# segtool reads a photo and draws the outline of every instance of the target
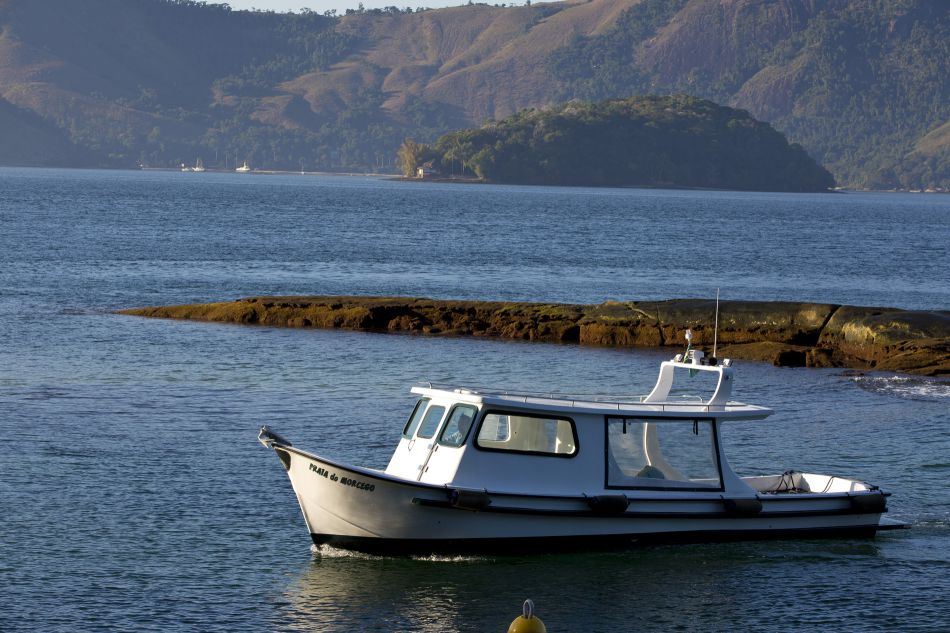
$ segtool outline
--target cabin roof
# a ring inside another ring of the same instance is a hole
[[[728,419],[763,419],[774,412],[769,408],[732,401],[718,404],[710,404],[697,397],[675,396],[662,401],[643,402],[648,396],[627,396],[550,394],[515,391],[483,387],[473,388],[443,384],[423,383],[412,387],[411,392],[421,396],[507,409],[555,412],[566,414],[593,414],[613,416],[639,416],[678,418],[694,416]]]

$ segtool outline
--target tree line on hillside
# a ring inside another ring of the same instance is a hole
[[[573,101],[551,109],[526,109],[501,121],[445,134],[430,146],[406,140],[398,151],[399,164],[406,176],[414,176],[421,165],[447,175],[466,175],[490,182],[553,185],[690,187],[780,191],[823,191],[835,186],[831,174],[808,156],[801,146],[790,143],[767,123],[757,121],[746,112],[685,95],[636,97],[591,103]]]
[[[186,0],[135,0],[87,3],[80,10],[74,0],[0,0],[0,29],[6,38],[79,71],[43,74],[43,81],[19,82],[0,99],[4,121],[28,121],[44,130],[48,143],[25,151],[0,147],[0,161],[79,165],[172,167],[201,157],[208,168],[233,168],[246,160],[253,168],[391,172],[396,150],[407,136],[433,149],[447,132],[484,123],[472,113],[524,105],[527,94],[533,103],[594,102],[640,94],[687,93],[719,103],[742,103],[805,148],[847,186],[950,189],[950,143],[938,135],[919,152],[914,143],[950,120],[950,3],[945,0],[840,0],[818,3],[794,0],[754,3],[731,0],[640,0],[587,36],[578,35],[559,50],[538,49],[532,29],[557,22],[562,32],[587,33],[585,8],[571,3],[545,3],[513,9],[529,37],[512,36],[511,49],[529,59],[542,58],[527,73],[513,62],[500,72],[496,58],[474,45],[450,64],[417,55],[432,25],[464,28],[469,36],[508,17],[500,10],[482,8],[434,10],[424,18],[408,7],[289,13],[232,11],[227,5]],[[476,138],[454,136],[443,152],[447,173],[511,174],[530,169],[520,158],[516,133],[477,159],[464,153]],[[372,56],[377,37],[405,38],[406,59],[380,60]],[[660,163],[632,170],[645,180],[667,182],[669,169]],[[464,98],[444,90],[462,74],[474,92]],[[551,159],[544,165],[566,180],[581,172]],[[7,61],[8,78],[34,72],[15,56]],[[599,179],[616,180],[617,156]],[[518,81],[517,97],[498,86]],[[639,131],[632,141],[649,142],[649,131]],[[690,180],[720,181],[714,173]],[[586,129],[580,145],[599,132]],[[681,160],[675,171],[685,170],[689,160]],[[563,135],[576,134],[565,121]]]
[[[108,135],[65,114],[54,125],[66,130],[71,141],[93,155],[102,166],[128,166],[133,163],[151,167],[174,167],[201,157],[208,168],[233,168],[246,160],[253,168],[392,172],[394,151],[408,131],[422,138],[431,139],[461,123],[461,114],[451,107],[408,96],[396,119],[382,110],[386,95],[379,86],[369,85],[358,89],[347,106],[331,112],[315,112],[300,98],[291,104],[300,126],[275,125],[260,118],[261,103],[282,95],[279,85],[305,74],[324,71],[354,51],[361,43],[358,36],[335,29],[341,20],[334,9],[321,14],[306,9],[298,13],[276,13],[272,11],[234,12],[226,4],[198,2],[194,0],[138,0],[144,16],[153,23],[167,24],[171,33],[177,20],[201,26],[208,42],[202,45],[213,51],[235,42],[216,42],[216,34],[229,19],[259,25],[253,46],[247,48],[247,61],[224,73],[219,72],[208,88],[215,99],[210,106],[195,104],[183,85],[180,93],[141,84],[129,94],[118,97],[92,92],[91,97],[157,116],[156,124],[144,129],[132,118],[113,123]],[[429,10],[391,7],[379,9],[347,9],[346,14],[399,15]],[[207,63],[206,56],[196,55],[196,63]],[[198,134],[182,134],[183,129],[197,130]]]
[[[730,28],[744,36],[734,58],[719,69],[696,68],[669,81],[658,78],[655,69],[640,63],[640,48],[687,5],[687,0],[644,0],[624,11],[609,29],[589,37],[580,37],[547,57],[547,68],[560,82],[559,97],[597,100],[619,95],[662,91],[685,92],[721,103],[733,103],[745,83],[762,71],[788,72],[789,64],[808,63],[800,85],[788,84],[785,89],[785,113],[769,121],[805,147],[851,186],[887,188],[911,185],[950,187],[949,156],[905,158],[917,139],[950,119],[950,4],[944,0],[854,0],[816,5],[815,15],[803,20],[809,9],[787,3],[788,34],[769,37],[769,10],[781,6],[777,3],[751,4],[738,11]],[[683,55],[703,42],[682,43]]]

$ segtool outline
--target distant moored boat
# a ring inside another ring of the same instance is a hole
[[[246,160],[245,160],[242,166],[239,167],[234,171],[243,173],[245,172],[249,172],[250,170]]]

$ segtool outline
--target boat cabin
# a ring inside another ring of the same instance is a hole
[[[761,420],[772,413],[771,409],[730,401],[734,369],[728,360],[706,359],[701,351],[694,350],[663,363],[655,386],[648,395],[631,397],[572,396],[428,385],[414,387],[411,392],[420,396],[404,428],[400,442],[387,467],[385,473],[407,480],[464,489],[535,495],[601,495],[608,494],[697,492],[755,494],[753,489],[730,470],[719,440],[720,426],[724,420]],[[712,387],[706,395],[678,395],[678,384],[695,376],[705,377]]]

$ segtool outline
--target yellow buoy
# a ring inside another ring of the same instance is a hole
[[[508,633],[546,633],[546,628],[544,624],[538,617],[534,615],[534,604],[532,600],[528,599],[524,601],[523,610],[523,614],[514,619],[508,629]]]

